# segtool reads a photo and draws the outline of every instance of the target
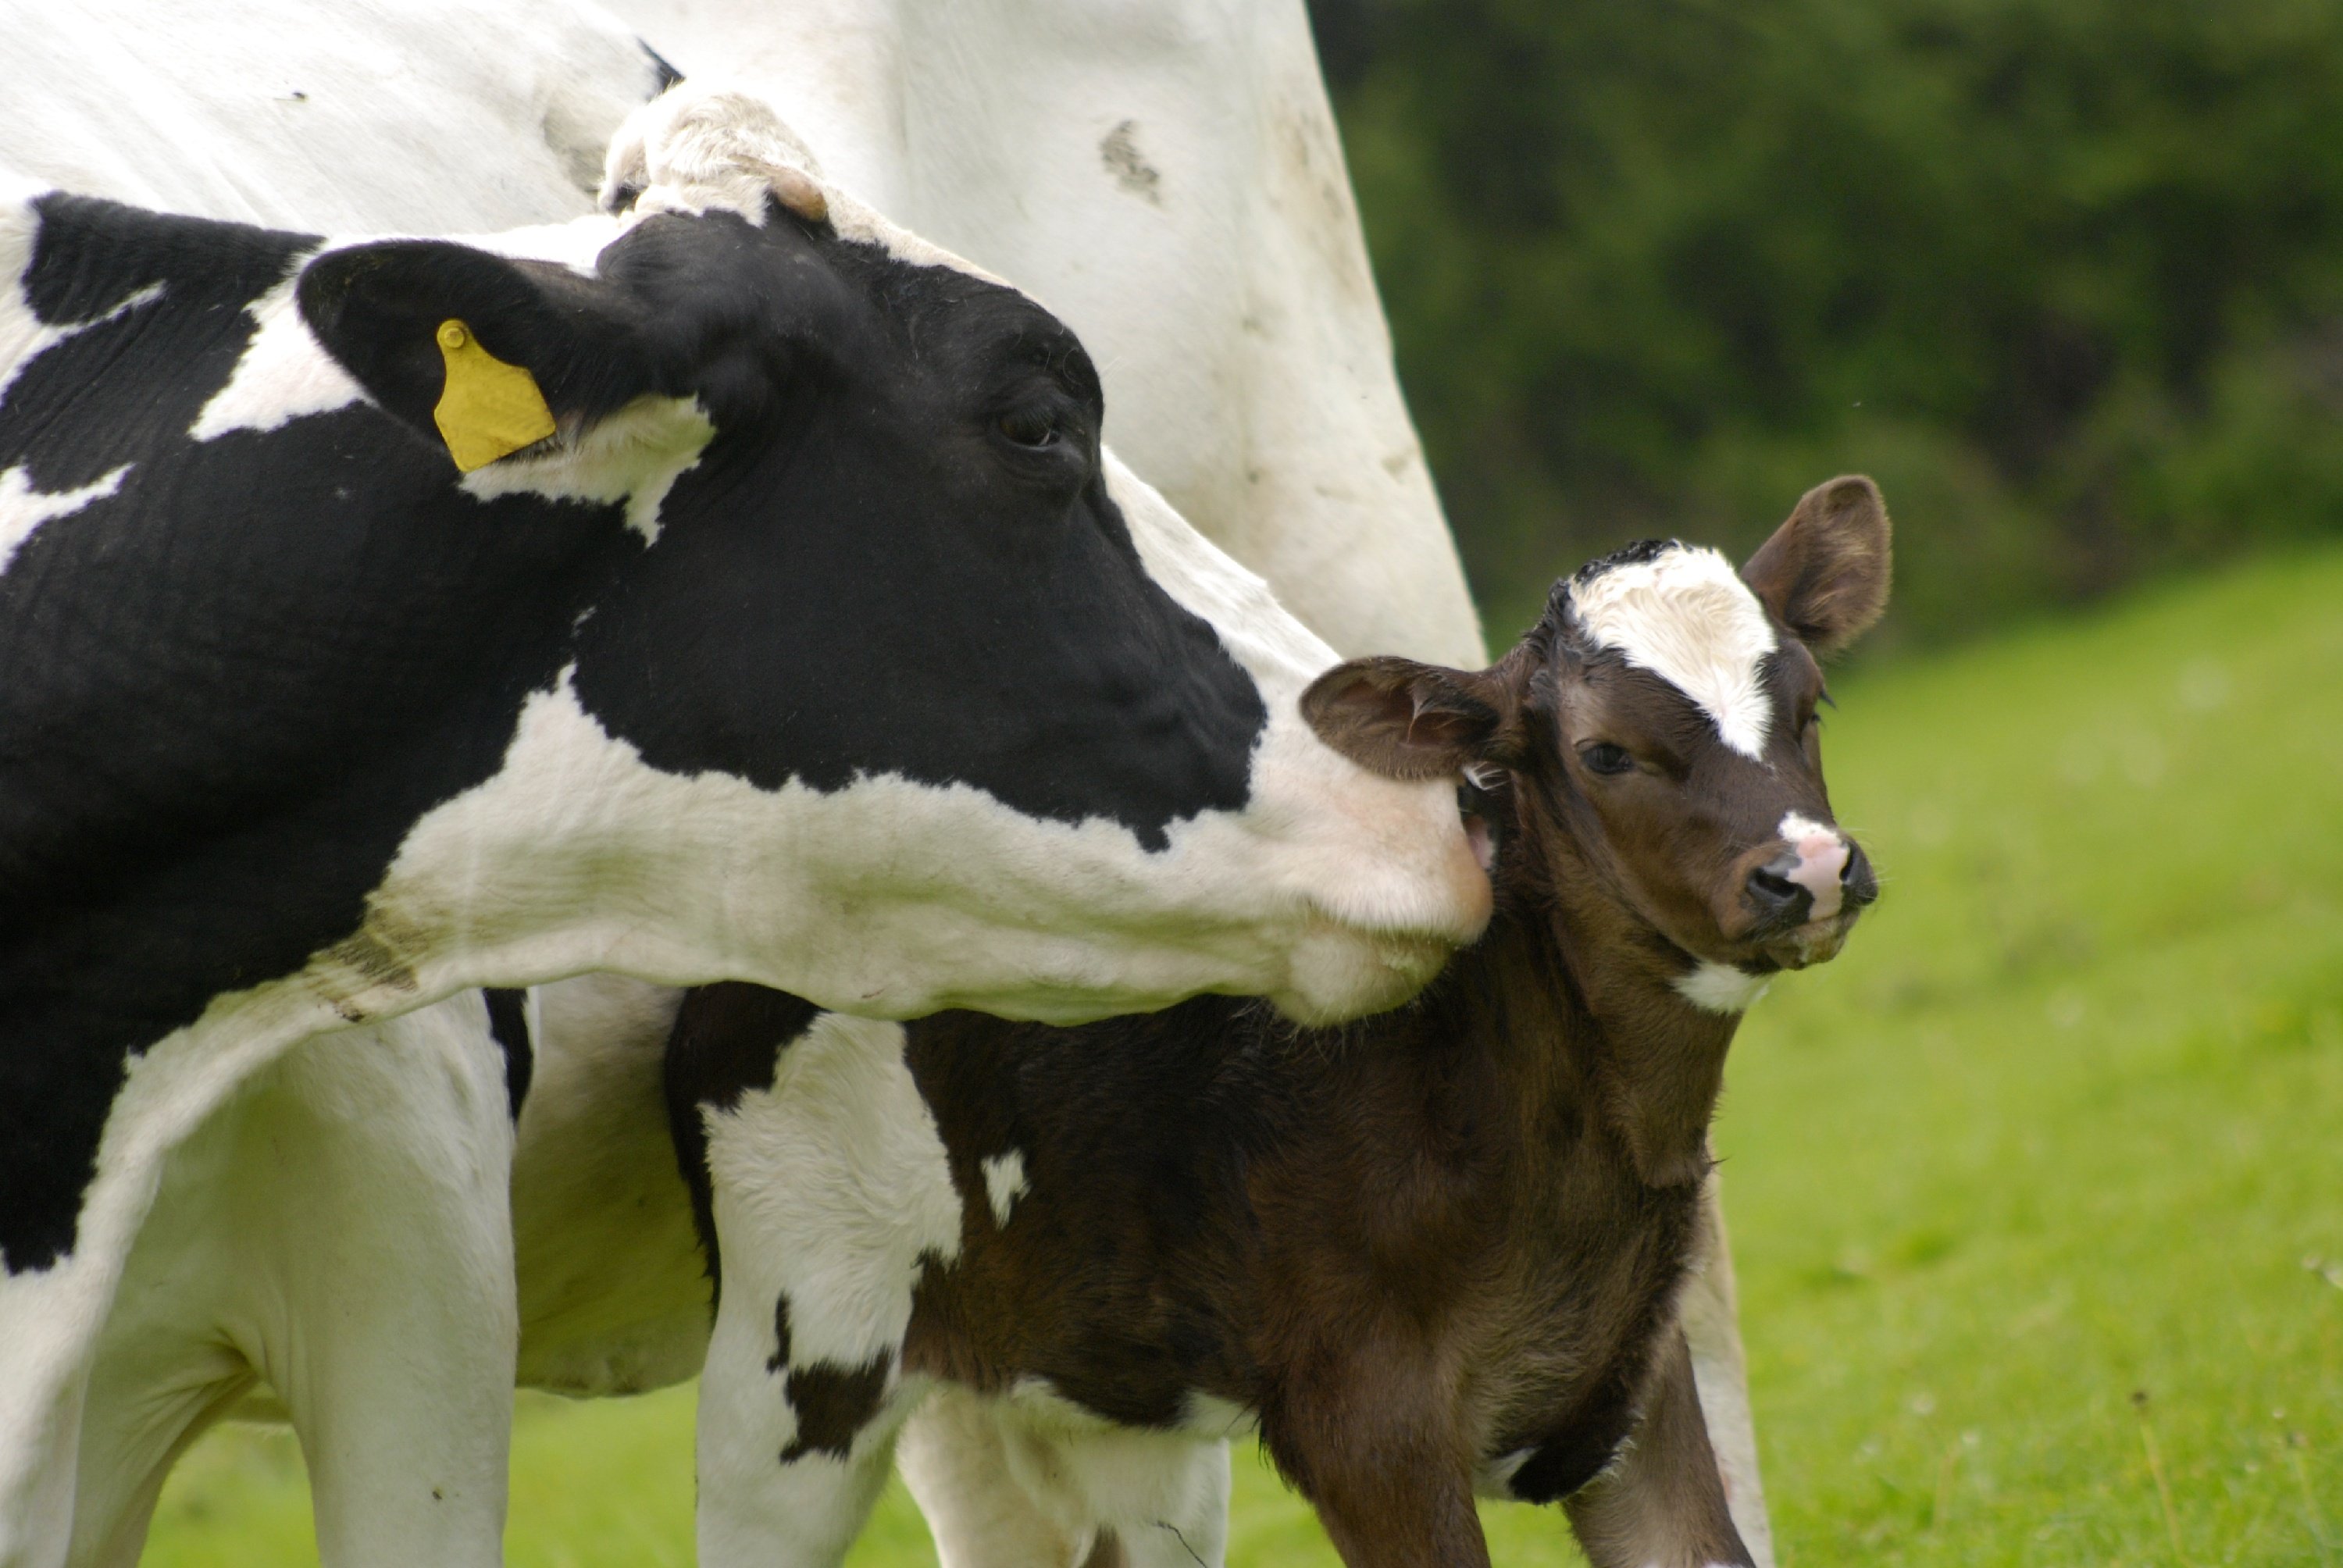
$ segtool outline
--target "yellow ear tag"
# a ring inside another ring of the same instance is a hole
[[[555,422],[543,395],[527,368],[498,360],[483,347],[463,320],[451,318],[440,324],[436,335],[445,365],[444,390],[434,412],[435,421],[458,469],[468,473],[557,433]]]

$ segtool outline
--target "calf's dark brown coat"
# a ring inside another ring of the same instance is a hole
[[[1341,1029],[1299,1031],[1257,1002],[1206,997],[1161,1013],[1066,1030],[950,1013],[907,1026],[905,1060],[945,1146],[964,1217],[958,1257],[926,1266],[893,1367],[877,1366],[865,1410],[890,1376],[939,1379],[997,1393],[1042,1379],[1060,1398],[1131,1427],[1181,1428],[1206,1398],[1255,1412],[1265,1444],[1355,1568],[1486,1563],[1474,1493],[1562,1503],[1596,1568],[1745,1563],[1703,1424],[1674,1297],[1701,1251],[1708,1125],[1737,1017],[1689,1000],[1686,979],[1705,965],[1754,976],[1831,955],[1876,887],[1859,851],[1846,847],[1841,910],[1825,921],[1756,890],[1785,851],[1774,823],[1829,823],[1813,715],[1822,688],[1816,661],[1875,620],[1887,589],[1887,522],[1867,479],[1819,487],[1745,571],[1780,639],[1761,668],[1775,716],[1761,755],[1735,753],[1686,696],[1574,624],[1572,583],[1558,585],[1546,616],[1497,667],[1472,674],[1380,658],[1339,667],[1304,701],[1322,735],[1365,763],[1398,774],[1463,773],[1465,812],[1489,849],[1498,911],[1487,933],[1412,1006]],[[704,1194],[709,1172],[692,1143],[701,1108],[760,1080],[809,1020],[806,1005],[748,987],[696,992],[679,1020],[669,1066],[688,1178]],[[988,1196],[987,1162],[1018,1156],[1026,1187],[1006,1223]]]

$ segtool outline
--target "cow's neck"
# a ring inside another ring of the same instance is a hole
[[[1641,1181],[1656,1188],[1696,1183],[1708,1171],[1707,1133],[1737,1019],[1696,1010],[1677,994],[1672,983],[1684,966],[1684,956],[1615,903],[1584,866],[1567,859],[1551,868],[1551,891],[1541,899],[1508,899],[1482,942],[1458,957],[1439,1005],[1454,1010],[1453,1027],[1470,1032],[1530,1095],[1591,1098],[1593,1111],[1626,1149]]]

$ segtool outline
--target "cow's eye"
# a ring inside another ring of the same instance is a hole
[[[1632,770],[1634,766],[1634,757],[1624,749],[1613,743],[1598,742],[1582,748],[1579,752],[1583,761],[1591,771],[1604,775],[1618,775]]]
[[[1057,424],[1048,412],[1040,410],[1020,410],[1002,415],[998,421],[998,428],[1006,438],[1021,447],[1037,449],[1049,447],[1059,440],[1061,433]]]

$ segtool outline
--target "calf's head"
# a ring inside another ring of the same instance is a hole
[[[1299,693],[1332,655],[1101,449],[1100,379],[1075,336],[1033,301],[888,226],[840,193],[814,203],[794,186],[745,213],[668,191],[589,256],[536,261],[450,242],[397,241],[330,249],[306,267],[298,299],[310,329],[383,408],[437,447],[453,340],[527,370],[543,394],[553,434],[468,476],[474,495],[532,494],[624,512],[570,632],[568,698],[636,764],[705,789],[707,813],[670,789],[659,832],[709,839],[711,852],[669,873],[663,920],[723,923],[693,938],[700,956],[625,961],[679,980],[753,975],[848,1010],[901,1014],[960,1004],[1059,1019],[1157,1006],[1201,989],[1267,991],[1302,1018],[1340,1017],[1401,1000],[1485,919],[1488,892],[1440,789],[1367,774],[1322,744],[1299,718]],[[764,876],[817,885],[788,918],[767,918],[755,888]],[[784,823],[766,808],[794,790],[806,809]],[[769,968],[776,949],[796,953],[797,973]],[[838,974],[802,972],[827,953]]]
[[[1823,779],[1817,708],[1827,700],[1820,665],[1878,619],[1889,591],[1891,528],[1872,481],[1849,476],[1815,487],[1737,574],[1715,550],[1650,540],[1592,563],[1554,587],[1545,616],[1496,667],[1472,674],[1386,658],[1352,661],[1320,678],[1303,709],[1332,745],[1394,777],[1465,776],[1463,798],[1477,844],[1499,867],[1500,889],[1567,879],[1578,898],[1599,897],[1656,939],[1682,996],[1713,1010],[1738,1010],[1769,973],[1832,958],[1878,886],[1864,851],[1835,824]]]

